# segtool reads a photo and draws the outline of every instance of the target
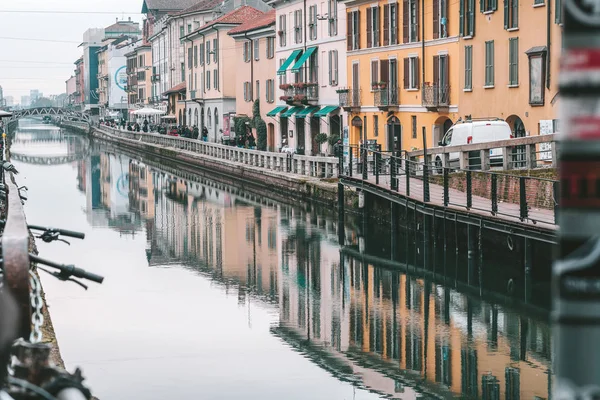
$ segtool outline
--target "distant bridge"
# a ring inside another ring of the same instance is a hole
[[[43,156],[27,155],[11,153],[11,161],[17,161],[29,164],[46,165],[57,165],[71,163],[83,159],[85,156],[81,154],[75,154],[55,156]]]
[[[90,124],[91,120],[89,115],[81,112],[66,108],[60,107],[37,107],[35,108],[31,108],[12,111],[12,116],[8,120],[9,122],[18,120],[19,119],[27,117],[40,116],[52,116],[59,117],[63,120],[80,122],[84,122]]]

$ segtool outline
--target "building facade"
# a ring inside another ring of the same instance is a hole
[[[84,76],[83,85],[83,98],[84,110],[90,112],[91,115],[99,115],[99,90],[98,67],[98,51],[102,46],[102,42],[104,38],[104,28],[92,28],[84,32],[82,45],[83,51],[83,72]]]
[[[186,79],[187,96],[186,103],[187,125],[208,128],[208,141],[220,142],[224,136],[229,137],[230,129],[229,118],[236,108],[236,47],[235,40],[227,34],[231,29],[246,22],[262,17],[264,13],[250,6],[243,6],[216,19],[183,37],[185,44],[187,81]]]
[[[360,1],[346,1],[348,88],[339,92],[340,103],[349,113],[349,140],[350,144],[380,145],[383,150],[394,151],[422,148],[424,143],[430,147],[439,141],[440,134],[452,125],[458,118],[458,77],[459,55],[458,51],[459,15],[459,3],[445,0],[407,0],[397,3],[391,3],[385,0],[375,3]]]
[[[84,70],[84,61],[83,57],[81,57],[75,61],[75,71],[76,89],[73,95],[73,103],[79,110],[83,110],[84,101],[85,97],[84,96],[85,79]]]
[[[275,10],[271,10],[261,17],[243,24],[229,31],[229,35],[235,39],[236,55],[236,116],[245,115],[252,118],[254,102],[258,101],[260,112],[260,116],[267,124],[267,147],[269,151],[275,151],[275,125],[267,116],[267,112],[272,109],[275,102],[275,83],[276,79],[273,73],[275,66],[275,42],[276,38],[275,27]],[[255,132],[254,137],[258,137]]]
[[[127,61],[127,79],[128,109],[131,111],[149,104],[151,100],[149,97],[152,85],[151,81],[152,75],[151,61],[152,54],[150,45],[141,44],[132,51],[125,54]]]
[[[494,1],[479,3],[479,10],[464,17],[469,29],[461,29],[461,48],[459,101],[461,114],[474,118],[489,117],[498,117],[506,120],[511,127],[514,137],[519,137],[557,132],[558,86],[559,56],[562,44],[562,26],[561,3],[548,0],[506,0],[503,6]],[[475,3],[471,1],[470,7],[475,8]]]

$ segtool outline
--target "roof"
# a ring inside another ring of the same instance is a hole
[[[206,24],[193,32],[187,36],[193,35],[195,33],[205,30],[209,27],[220,24],[232,24],[236,25],[251,21],[255,19],[264,15],[264,13],[252,7],[248,6],[243,6],[222,16]]]
[[[198,0],[144,0],[143,2],[142,13],[146,13],[150,10],[169,11],[180,11],[190,7],[194,5]]]
[[[269,12],[265,13],[259,18],[255,18],[240,25],[234,28],[227,33],[229,34],[235,34],[247,32],[257,29],[267,27],[275,24],[276,10],[270,10]]]
[[[196,12],[211,10],[218,5],[222,3],[222,0],[202,0],[191,6],[187,8],[180,12],[173,14],[176,16],[188,14]]]
[[[119,21],[105,28],[105,32],[109,32],[113,33],[117,32],[122,33],[135,33],[140,32],[139,24],[128,21]]]
[[[185,90],[186,88],[186,82],[183,82],[171,88],[162,94],[167,94],[180,92]]]

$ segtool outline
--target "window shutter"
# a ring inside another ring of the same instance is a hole
[[[488,10],[485,9],[485,0],[481,0],[479,1],[480,5],[480,12],[482,13]],[[490,1],[492,0],[487,0]]]
[[[465,15],[464,14],[465,0],[460,0],[459,3],[459,36],[464,36],[465,32],[464,31],[464,19]]]
[[[361,45],[360,36],[361,38],[361,28],[360,21],[361,15],[360,11],[357,11],[355,15],[356,19],[356,24],[357,28],[356,32],[357,42],[357,49],[360,49]]]
[[[389,60],[381,60],[380,63],[380,81],[388,83],[389,81]]]
[[[403,75],[403,85],[404,89],[408,89],[409,87],[410,73],[410,68],[409,64],[410,62],[409,58],[404,58],[403,61],[404,66],[402,67],[404,68]]]
[[[444,81],[447,86],[449,86],[450,82],[449,65],[450,67],[449,59],[449,55],[445,55],[444,58],[445,65],[444,74]]]
[[[378,62],[376,59],[375,61],[371,61],[371,84],[379,82],[378,81]]]
[[[367,48],[371,48],[372,46],[372,15],[373,15],[372,11],[373,11],[371,7],[367,7],[367,26],[366,30],[367,36]]]
[[[508,0],[503,0],[504,12],[504,29],[508,29],[509,25],[509,4]]]
[[[374,27],[375,33],[375,41],[374,46],[378,46],[377,47],[381,46],[381,17],[382,13],[380,5],[375,9],[376,13],[376,26]]]
[[[518,0],[512,0],[512,16],[511,27],[518,27]]]
[[[417,57],[415,57],[415,81],[416,83],[415,85],[418,89],[420,86],[420,75],[419,58]]]
[[[469,14],[470,26],[470,30],[469,35],[474,36],[475,32],[475,0],[469,0],[471,5],[471,10]]]
[[[409,41],[409,15],[410,11],[409,8],[409,0],[403,0],[403,43],[408,43]]]
[[[560,0],[555,0],[555,23],[559,24],[562,23],[562,12],[563,14],[562,5],[562,1]]]
[[[493,11],[496,11],[497,10],[498,2],[497,0],[491,0],[491,6]]]
[[[213,57],[214,62],[217,63],[218,61],[218,43],[217,39],[213,39],[214,54]]]
[[[439,87],[440,81],[439,71],[440,57],[436,55],[437,56],[433,56],[433,84]]]
[[[348,51],[352,50],[352,36],[353,32],[352,29],[353,12],[349,12],[351,13],[347,13],[347,49]]]
[[[383,36],[383,45],[385,46],[389,45],[389,41],[390,29],[389,25],[390,23],[390,6],[391,5],[388,4],[384,5]]]
[[[440,7],[439,0],[433,0],[433,38],[436,39],[440,37],[439,32],[440,19],[439,21],[440,14],[439,11]]]
[[[337,85],[338,83],[339,72],[338,71],[338,51],[336,50],[335,49],[333,54],[334,62],[334,85]]]
[[[415,37],[416,41],[419,41],[420,39],[420,32],[419,27],[420,15],[419,17],[420,9],[419,0],[411,0],[415,2],[415,17],[416,15],[415,22],[415,30],[416,34]]]
[[[331,49],[328,53],[328,68],[329,80],[329,84],[332,85],[332,70],[333,66],[332,59],[332,53]]]

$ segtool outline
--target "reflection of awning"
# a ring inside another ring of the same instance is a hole
[[[281,112],[286,110],[288,108],[285,106],[278,106],[272,110],[266,114],[266,115],[270,117],[274,117],[275,116]]]
[[[291,72],[299,72],[303,65],[315,51],[318,47],[309,47],[294,65],[291,69]]]
[[[320,107],[316,106],[309,106],[298,112],[297,111],[296,117],[301,118],[303,118],[309,115],[310,114],[314,113],[320,109]]]
[[[277,72],[278,75],[283,75],[285,74],[287,69],[296,59],[301,52],[301,51],[302,50],[298,49],[294,51],[293,51],[286,61],[280,66]]]
[[[338,108],[339,110],[339,106],[326,106],[324,107],[316,113],[313,115],[316,117],[325,117],[329,114],[336,111]]]
[[[282,117],[289,117],[303,110],[304,108],[300,106],[296,106],[289,109],[280,115]]]

